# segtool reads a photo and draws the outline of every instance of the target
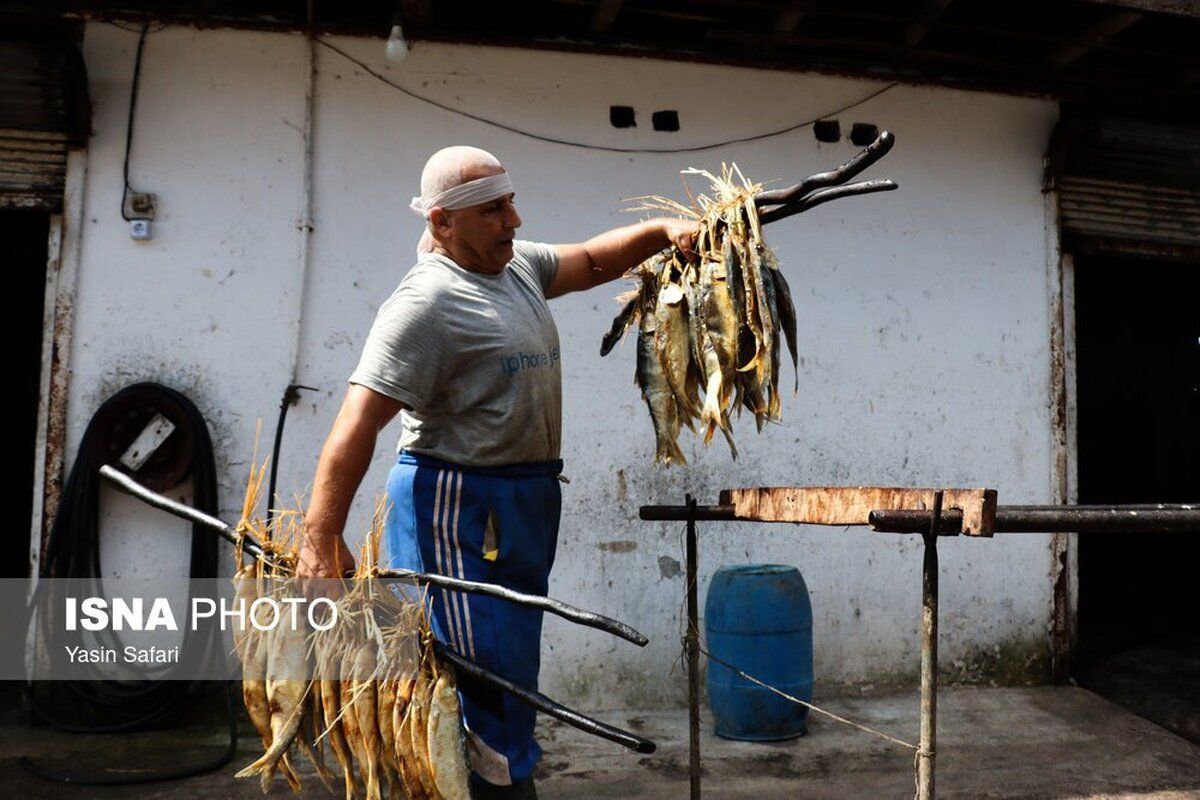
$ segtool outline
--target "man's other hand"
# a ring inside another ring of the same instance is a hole
[[[304,594],[310,597],[318,595],[330,597],[334,599],[341,594],[341,578],[355,569],[355,561],[342,536],[324,536],[306,535],[298,557],[296,575],[304,588]],[[320,590],[314,588],[319,584]]]
[[[663,224],[668,239],[689,261],[694,262],[699,257],[694,248],[699,229],[699,224],[698,220],[678,219],[664,219]]]

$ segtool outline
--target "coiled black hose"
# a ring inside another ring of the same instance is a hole
[[[155,383],[138,383],[120,390],[101,406],[88,424],[63,492],[39,571],[39,579],[74,579],[103,596],[99,533],[99,468],[128,442],[117,442],[115,433],[122,415],[153,410],[171,420],[177,428],[170,436],[185,444],[192,457],[179,476],[193,475],[194,507],[214,515],[218,512],[218,493],[214,453],[206,424],[196,406],[180,392]],[[161,728],[175,720],[191,698],[211,691],[212,682],[172,680],[168,671],[157,679],[141,681],[102,680],[81,673],[79,680],[27,682],[25,688],[28,705],[40,719],[58,729],[83,733],[121,733]],[[220,768],[232,759],[238,746],[232,684],[225,685],[230,738],[227,750],[220,757],[200,765],[157,773],[77,775],[59,774],[21,758],[22,766],[41,777],[73,783],[106,784],[141,783],[187,777]],[[217,578],[219,548],[216,540],[201,524],[192,525],[189,574],[192,579]],[[217,651],[221,643],[215,625],[201,626],[195,631],[187,630],[180,645],[179,663],[194,663]],[[52,616],[61,604],[44,602],[44,593],[54,582],[40,580],[30,609],[38,608],[38,637],[62,645],[67,634]]]

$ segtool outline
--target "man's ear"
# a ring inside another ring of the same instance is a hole
[[[450,229],[449,216],[445,210],[439,207],[436,207],[430,211],[429,224],[438,234],[444,235],[448,233]]]

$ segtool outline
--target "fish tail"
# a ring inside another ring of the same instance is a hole
[[[334,777],[325,763],[323,757],[319,756],[317,752],[308,741],[300,737],[297,737],[300,743],[300,747],[314,767],[318,779],[324,788],[331,794],[335,793],[332,786],[332,781]]]
[[[768,405],[768,416],[770,420],[778,422],[782,419],[781,408],[781,401],[777,392],[772,392]]]
[[[675,463],[682,465],[686,465],[686,460],[676,441],[668,439],[664,437],[660,437],[657,441],[656,456],[656,461],[665,465],[669,465]]]
[[[263,777],[265,784],[269,786],[277,765],[282,755],[284,748],[273,745],[266,752],[255,761],[235,774],[236,778],[244,778],[258,775]]]
[[[367,800],[381,800],[381,791],[379,779],[378,770],[373,760],[368,762],[368,773],[366,789],[366,796]]]
[[[739,455],[731,433],[731,427],[728,413],[723,413],[721,418],[723,423],[720,427],[723,434],[727,442],[731,452],[732,459],[736,461]]]
[[[705,430],[704,440],[706,444],[710,442],[717,428],[722,426],[722,416],[719,404],[719,392],[711,392],[706,396],[701,415],[701,422]]]
[[[256,775],[263,775],[268,785],[278,763],[286,757],[287,750],[294,740],[299,720],[291,728],[290,732],[281,731],[281,735],[275,737],[270,747],[260,758],[237,773],[235,777],[250,777]],[[290,763],[285,768],[285,772],[290,767]]]
[[[299,794],[301,790],[301,782],[289,755],[286,752],[280,763],[280,769],[291,791],[295,794]]]

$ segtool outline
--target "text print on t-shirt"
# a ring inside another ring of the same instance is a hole
[[[531,369],[556,364],[560,359],[559,349],[557,345],[548,352],[536,353],[522,353],[501,357],[502,371],[509,376],[525,369]]]

